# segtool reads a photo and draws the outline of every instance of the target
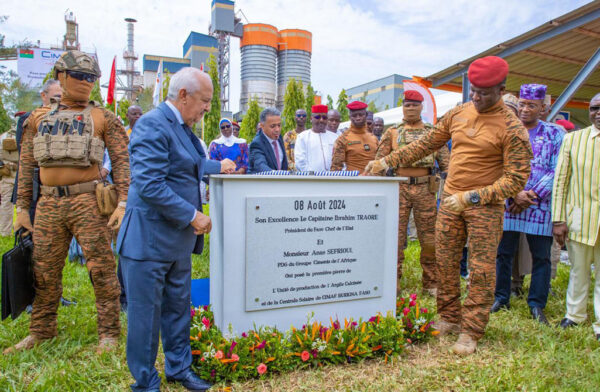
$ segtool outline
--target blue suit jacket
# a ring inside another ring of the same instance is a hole
[[[249,147],[249,168],[248,172],[249,174],[273,170],[277,170],[277,161],[272,147],[268,138],[264,135],[262,131],[260,131],[255,137]],[[281,166],[281,170],[288,170],[288,164],[282,137],[279,135],[278,142],[283,152],[283,158]]]
[[[174,261],[190,257],[193,250],[197,254],[202,250],[203,236],[196,236],[190,222],[196,210],[202,210],[199,184],[204,173],[213,174],[220,172],[220,162],[207,160],[205,154],[197,151],[173,112],[165,103],[161,103],[157,108],[144,115],[137,121],[131,136],[129,146],[131,178],[125,215],[117,240],[117,251],[124,256],[135,260]]]

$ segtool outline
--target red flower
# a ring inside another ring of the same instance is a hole
[[[263,340],[262,342],[255,347],[255,349],[260,350],[258,349],[262,349],[264,348],[266,344],[266,340]]]
[[[248,335],[244,332],[240,335],[244,338],[246,338]]]
[[[231,359],[234,361],[239,361],[239,356],[236,354],[232,354]]]
[[[204,362],[205,360],[205,358],[203,357],[201,357],[200,361]]]
[[[318,352],[316,349],[312,349],[314,350],[311,350],[311,355],[312,353],[313,358],[317,358]]]
[[[203,307],[204,311],[208,311],[208,306],[206,305],[204,306]]]
[[[370,318],[368,322],[370,323],[374,323],[378,321],[378,316],[374,316]]]
[[[415,300],[411,300],[409,304],[410,307],[414,307],[416,305],[416,301]]]
[[[428,309],[426,308],[421,308],[421,312],[423,313],[427,313],[428,311]]]
[[[191,308],[190,312],[192,319],[195,315],[195,309],[193,308]]]
[[[410,309],[408,308],[404,308],[403,311],[403,315],[406,316],[409,312],[410,314]]]
[[[413,293],[413,294],[410,295],[410,299],[414,301],[415,300],[417,299],[417,295]]]
[[[218,350],[215,355],[216,360],[217,359],[219,359],[223,358],[223,352],[220,350]]]
[[[206,329],[209,329],[210,327],[210,320],[207,318],[203,316],[201,321],[203,325],[204,325]]]
[[[267,369],[267,365],[263,364],[265,363],[259,363],[261,364],[257,367],[257,371],[259,375],[266,373]]]
[[[301,353],[301,358],[303,362],[306,362],[310,357],[310,353],[306,350]]]
[[[337,320],[332,324],[334,325],[332,325],[335,330],[339,330],[340,328],[340,324],[338,320]]]

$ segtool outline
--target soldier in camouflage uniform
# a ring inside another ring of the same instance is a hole
[[[423,271],[422,288],[435,297],[437,286],[437,280],[435,252],[435,225],[437,209],[437,200],[436,195],[439,185],[433,173],[436,160],[441,171],[446,172],[448,168],[449,153],[448,148],[445,144],[436,152],[410,165],[399,165],[393,173],[395,176],[408,178],[399,182],[399,215],[398,238],[397,289],[399,295],[401,290],[400,283],[404,258],[404,251],[407,238],[407,228],[411,210],[413,211],[421,250],[420,261]],[[387,156],[393,151],[419,139],[433,128],[432,124],[424,123],[421,119],[423,97],[419,92],[412,90],[404,91],[403,110],[403,122],[398,125],[387,130],[383,135],[377,150],[376,159],[380,159]]]
[[[436,225],[436,256],[439,280],[437,302],[440,320],[435,326],[443,333],[460,332],[459,339],[451,349],[458,354],[469,354],[474,352],[488,322],[489,310],[494,298],[495,270],[495,258],[503,227],[504,200],[515,195],[523,189],[529,177],[532,153],[527,130],[511,110],[506,108],[502,100],[508,68],[506,61],[498,57],[490,56],[475,60],[469,67],[468,76],[471,83],[470,97],[472,101],[452,109],[423,138],[393,152],[385,158],[369,163],[366,171],[375,174],[383,173],[388,169],[418,161],[442,147],[449,139],[453,142],[448,175],[445,185],[442,204],[438,213]],[[470,263],[469,292],[461,307],[459,264],[468,235],[470,239],[469,244]]]
[[[18,188],[16,228],[22,227],[33,232],[33,265],[36,290],[30,326],[30,335],[4,352],[30,348],[42,341],[57,336],[57,309],[62,291],[62,271],[70,242],[73,234],[81,246],[87,262],[86,266],[95,292],[98,317],[99,353],[116,347],[120,333],[119,310],[119,286],[115,271],[115,262],[111,247],[111,229],[118,230],[124,214],[130,175],[127,147],[128,138],[120,121],[114,114],[88,99],[94,84],[101,74],[96,60],[85,53],[74,50],[65,52],[57,61],[54,68],[54,77],[59,80],[63,89],[62,99],[51,106],[36,109],[25,123],[20,160]],[[105,145],[108,150],[113,167],[113,178],[117,189],[118,205],[109,219],[101,215],[95,192]],[[35,166],[40,166],[41,197],[38,203],[34,228],[31,224],[29,209],[32,198],[32,176]]]
[[[295,113],[296,128],[287,132],[283,137],[283,140],[286,154],[288,161],[288,166],[289,170],[295,170],[295,161],[294,152],[297,136],[305,130],[305,126],[307,119],[307,112],[303,109],[298,109]]]

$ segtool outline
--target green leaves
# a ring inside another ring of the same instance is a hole
[[[284,100],[284,107],[282,115],[282,134],[284,134],[288,131],[296,128],[295,119],[295,112],[299,109],[305,109],[306,103],[304,96],[302,83],[300,81],[296,81],[294,78],[290,78],[287,85]],[[308,121],[306,126],[308,129]],[[310,114],[310,111],[306,112]]]
[[[249,103],[248,109],[246,114],[240,126],[240,137],[246,140],[248,144],[252,142],[256,134],[256,128],[259,121],[260,111],[261,113],[262,109],[259,105],[256,97],[252,97]]]
[[[211,110],[205,115],[204,120],[203,138],[207,145],[209,145],[211,141],[217,138],[220,133],[219,122],[221,118],[221,107],[220,94],[221,88],[219,81],[218,65],[215,56],[211,54],[208,59],[207,63],[208,73],[212,81],[213,87],[213,95],[211,101]]]

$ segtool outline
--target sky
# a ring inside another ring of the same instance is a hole
[[[406,76],[427,76],[523,33],[588,3],[581,0],[490,0],[484,1],[462,0],[299,0],[237,0],[235,4],[236,12],[243,11],[242,22],[272,24],[279,29],[298,28],[313,32],[313,43],[311,80],[314,87],[325,99],[328,94],[336,100],[341,88],[348,88],[396,73]],[[63,1],[4,0],[0,15],[9,15],[8,21],[0,25],[0,32],[6,36],[5,43],[9,45],[27,40],[44,44],[60,44],[65,31],[64,14],[67,9],[73,12],[79,24],[79,39],[83,50],[97,51],[102,73],[101,84],[107,84],[113,57],[117,55],[117,67],[124,67],[122,53],[126,46],[126,16],[139,20],[135,26],[135,51],[140,55],[136,67],[141,72],[143,54],[183,57],[182,46],[190,31],[208,33],[211,0],[131,1],[106,0],[101,2]],[[239,106],[240,78],[240,59],[239,40],[232,37],[230,65],[230,110],[236,112]],[[16,70],[16,60],[2,64]]]

